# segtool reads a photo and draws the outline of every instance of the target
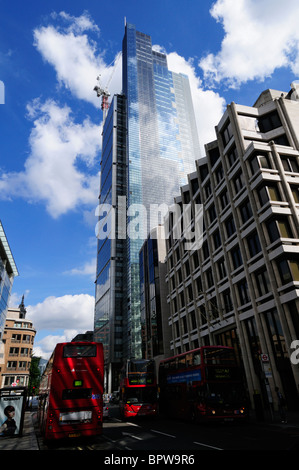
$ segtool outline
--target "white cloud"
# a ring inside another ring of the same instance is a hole
[[[37,100],[28,107],[29,116],[35,121],[30,137],[30,154],[25,163],[25,168],[23,172],[2,174],[0,181],[1,198],[7,198],[20,196],[30,201],[44,201],[50,214],[55,218],[83,204],[96,206],[99,185],[99,163],[97,159],[101,143],[100,128],[88,119],[79,124],[74,121],[70,108],[66,106],[61,107],[51,99],[42,104]]]
[[[289,0],[287,6],[279,0],[218,0],[211,8],[210,13],[215,20],[222,24],[225,34],[220,51],[216,54],[211,53],[200,60],[199,65],[203,70],[205,78],[210,85],[221,82],[233,87],[254,79],[263,80],[271,75],[275,69],[282,67],[289,67],[295,74],[299,74],[299,34],[298,23],[299,5],[297,0]]]
[[[96,274],[96,258],[95,258],[90,261],[87,262],[82,266],[78,268],[74,268],[70,270],[65,272],[65,274],[74,275],[81,275],[85,276],[85,275],[89,276],[94,280],[95,280]]]
[[[100,29],[94,22],[86,10],[80,17],[76,17],[69,14],[63,11],[59,13],[53,12],[51,15],[52,18],[56,19],[60,17],[64,20],[69,23],[67,30],[76,33],[80,33],[87,30],[95,31],[99,33]]]
[[[42,338],[41,340],[35,341],[34,346],[34,356],[38,357],[42,357],[44,359],[49,359],[57,343],[70,342],[78,333],[82,332],[74,329],[70,329],[68,330],[64,330],[62,334],[52,335],[48,335]]]
[[[206,155],[203,148],[205,144],[216,139],[214,128],[218,123],[224,111],[225,105],[225,100],[217,93],[211,90],[204,90],[202,83],[195,70],[192,59],[187,60],[179,55],[175,52],[174,52],[167,55],[168,66],[170,70],[174,72],[186,74],[189,78],[190,85],[198,133],[202,156]]]
[[[50,25],[34,29],[34,44],[42,56],[44,60],[53,66],[56,72],[57,78],[60,85],[64,85],[72,94],[78,98],[89,102],[98,107],[100,106],[100,101],[93,89],[96,84],[96,77],[101,74],[101,83],[104,88],[113,74],[113,82],[111,78],[110,92],[112,94],[121,92],[121,67],[117,66],[117,73],[113,73],[114,71],[113,65],[106,64],[104,58],[104,53],[98,53],[96,42],[92,40],[86,34],[82,34],[84,30],[94,30],[99,31],[99,29],[86,13],[79,17],[75,17],[63,12],[58,15],[54,14],[54,18],[60,17],[66,20],[70,24],[64,28]]]
[[[95,297],[87,294],[79,294],[77,295],[66,295],[59,297],[49,296],[44,301],[34,305],[30,305],[26,306],[27,312],[27,318],[32,321],[34,326],[38,331],[43,330],[49,330],[68,329],[71,324],[72,328],[82,332],[93,328],[94,311],[95,301]]]

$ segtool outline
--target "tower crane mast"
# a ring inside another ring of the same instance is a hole
[[[105,87],[102,87],[100,78],[101,76],[100,74],[97,78],[98,83],[99,84],[94,87],[94,91],[96,91],[98,97],[102,97],[101,108],[103,112],[103,121],[105,121],[108,111],[110,105],[108,99],[110,95],[108,88],[116,68],[118,62],[121,56],[121,53],[119,53],[114,61],[114,63],[113,69],[111,73],[107,83]],[[112,65],[113,63],[112,61],[110,65]]]

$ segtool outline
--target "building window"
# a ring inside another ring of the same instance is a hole
[[[294,200],[296,204],[299,204],[299,186],[291,186],[291,190]]]
[[[204,260],[208,259],[210,255],[209,252],[209,250],[207,242],[204,242],[202,246],[202,248]]]
[[[219,278],[221,281],[225,276],[226,278],[226,268],[224,258],[223,258],[217,263]]]
[[[198,276],[195,281],[196,283],[197,291],[198,295],[199,295],[203,294],[203,290],[201,276]]]
[[[234,183],[235,192],[236,194],[244,188],[245,184],[244,177],[242,172],[240,172],[234,179],[233,183]]]
[[[277,261],[277,266],[282,284],[286,284],[293,281],[299,281],[299,264],[297,260],[291,260],[283,259],[279,261]]]
[[[206,185],[204,187],[205,195],[207,199],[211,194],[212,192],[211,188],[211,184],[209,180]]]
[[[220,199],[222,211],[225,207],[227,207],[229,203],[228,191],[226,190],[225,190],[220,194]]]
[[[282,200],[279,189],[278,189],[277,185],[273,184],[268,184],[270,185],[264,186],[258,190],[258,195],[261,206],[265,205],[269,200],[274,201],[282,201]]]
[[[262,116],[258,119],[258,123],[260,131],[264,133],[276,128],[281,127],[282,125],[278,114],[277,111],[275,111],[263,116]]]
[[[196,179],[192,179],[191,182],[192,193],[194,196],[199,188],[199,183],[197,177]]]
[[[271,168],[269,157],[267,153],[264,154],[260,153],[256,155],[255,155],[249,162],[252,175],[253,175],[261,168]]]
[[[298,160],[296,157],[292,157],[284,156],[286,157],[281,157],[282,164],[284,168],[285,171],[299,173],[299,167]]]
[[[191,302],[193,299],[193,293],[192,286],[190,283],[187,287],[187,303]]]
[[[281,218],[277,219],[273,219],[267,222],[266,225],[270,241],[272,243],[278,239],[281,238],[293,238],[293,237],[290,225],[287,218]]]
[[[209,154],[211,165],[212,166],[216,163],[220,156],[219,148],[217,147],[213,149],[211,149],[209,150]]]
[[[184,308],[185,306],[185,301],[184,294],[182,291],[180,294],[180,304],[181,308]]]
[[[233,148],[227,153],[227,157],[229,164],[230,168],[233,165],[238,158],[237,150],[235,146],[233,146]]]
[[[227,290],[222,293],[223,301],[224,309],[225,313],[228,313],[233,310],[233,304],[231,299],[231,295],[229,290]]]
[[[193,312],[190,312],[189,316],[191,324],[191,329],[194,330],[197,328],[196,322],[196,318],[194,310]]]
[[[261,252],[261,247],[259,239],[257,232],[254,232],[254,233],[247,237],[247,242],[249,250],[251,257],[252,257]]]
[[[258,291],[260,296],[266,295],[271,290],[269,277],[268,274],[267,270],[266,269],[264,270],[259,272],[255,274],[256,282]]]
[[[195,270],[197,269],[199,265],[199,260],[198,253],[196,250],[192,256],[193,262],[194,271]]]
[[[238,291],[240,300],[240,304],[243,305],[251,301],[250,300],[248,285],[246,280],[244,280],[239,283],[238,284]]]
[[[224,146],[225,147],[229,142],[233,136],[232,127],[230,121],[226,126],[224,130],[223,130],[221,134]]]
[[[287,347],[286,349],[285,339],[279,317],[276,309],[268,311],[265,315],[266,322],[270,340],[272,345],[273,352],[275,356],[276,360],[284,358],[286,359],[288,358]]]
[[[214,282],[211,268],[209,268],[206,272],[206,276],[208,288],[210,288],[214,286]]]
[[[215,250],[220,247],[222,243],[221,244],[221,239],[219,230],[216,230],[214,234],[213,233],[214,247]]]
[[[247,222],[253,215],[251,205],[248,199],[240,206],[240,210],[241,218],[243,223]]]
[[[208,171],[208,167],[205,163],[205,165],[200,166],[199,170],[201,182],[203,182],[205,178],[206,178],[209,172]]]
[[[278,145],[289,146],[290,146],[289,142],[285,134],[281,135],[280,136],[273,139],[274,143]]]
[[[223,180],[224,174],[222,165],[221,164],[216,168],[215,172],[215,175],[216,185],[218,184]]]
[[[232,248],[231,253],[234,269],[236,269],[243,265],[243,260],[241,254],[240,249],[241,248],[237,247],[233,249]]]
[[[225,223],[227,235],[228,238],[237,231],[236,230],[235,224],[233,218],[234,217],[229,217]]]
[[[210,225],[216,218],[216,211],[214,206],[213,206],[209,209],[209,213]]]

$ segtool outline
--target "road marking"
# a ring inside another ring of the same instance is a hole
[[[122,432],[122,433],[124,436],[128,436],[138,440],[143,440],[142,438],[131,434],[126,432]]]
[[[211,448],[218,450],[224,450],[224,449],[213,446],[198,442],[194,441],[193,443],[199,445]]]
[[[152,432],[161,434],[172,438],[176,438],[176,436],[172,435],[166,433],[151,429]]]

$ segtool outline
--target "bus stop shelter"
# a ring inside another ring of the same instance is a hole
[[[9,387],[0,389],[0,440],[6,437],[18,437],[22,436],[24,419],[26,401],[27,391],[27,387]]]

